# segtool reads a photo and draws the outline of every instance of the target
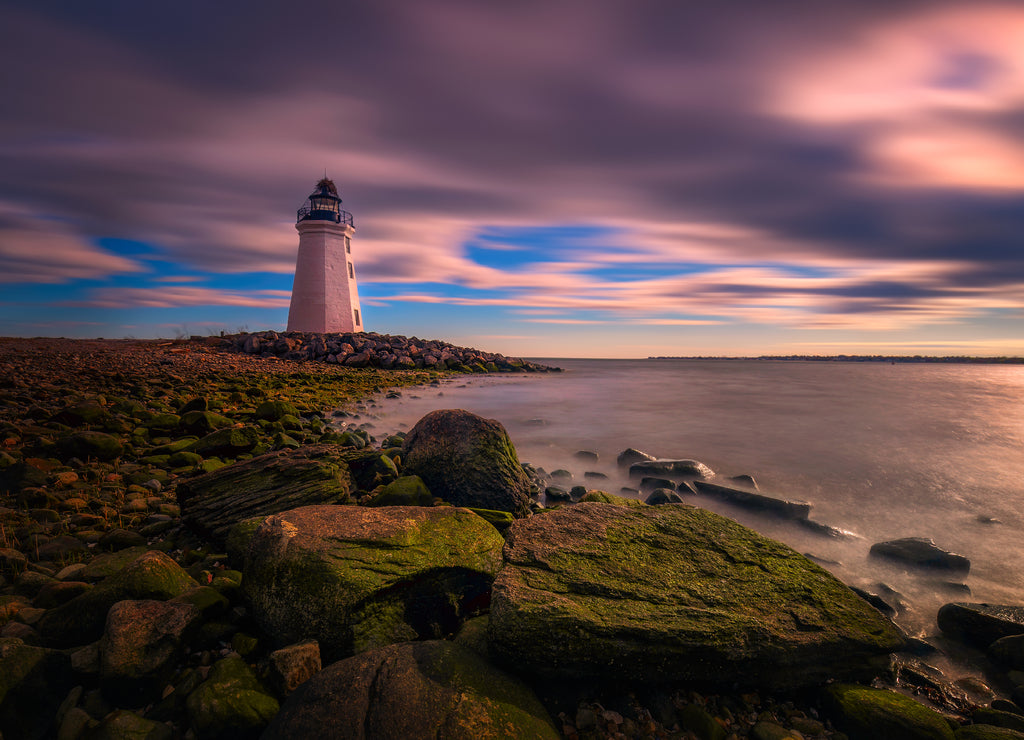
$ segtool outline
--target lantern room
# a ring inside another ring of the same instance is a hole
[[[297,212],[297,222],[310,220],[334,222],[354,226],[352,215],[340,207],[342,201],[338,194],[338,190],[332,180],[325,177],[318,182],[315,190],[307,199],[305,203]]]

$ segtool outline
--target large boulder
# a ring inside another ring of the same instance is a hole
[[[407,435],[403,447],[403,475],[419,475],[433,495],[458,506],[508,511],[516,516],[526,516],[529,512],[529,480],[521,466],[514,447],[504,427],[497,421],[483,418],[464,410],[436,410],[424,416]]]
[[[145,599],[168,600],[181,594],[198,585],[177,563],[164,553],[157,551],[147,551],[117,573],[108,577],[91,589],[55,608],[47,611],[38,622],[37,629],[44,642],[55,647],[72,647],[96,641],[103,635],[108,612],[115,603],[127,599]]]
[[[336,662],[299,687],[284,704],[262,739],[277,740],[300,737],[304,740],[443,737],[451,740],[516,737],[553,739],[560,737],[543,706],[525,684],[488,664],[477,652],[445,640],[391,645]]]
[[[184,523],[221,547],[225,545],[230,529],[240,521],[257,516],[264,516],[308,505],[346,503],[355,487],[347,462],[345,449],[335,445],[313,445],[294,450],[274,452],[229,465],[180,483],[176,489]]]
[[[698,681],[720,685],[762,686],[780,691],[815,684],[831,677],[872,676],[872,658],[898,649],[904,642],[895,626],[830,574],[790,548],[709,511],[677,504],[632,508],[596,503],[583,503],[516,522],[509,532],[505,566],[494,583],[489,636],[492,654],[519,670],[552,677],[645,682]]]
[[[487,521],[468,510],[448,507],[403,507],[307,506],[270,517],[256,530],[249,544],[243,587],[255,618],[281,645],[316,638],[326,659],[332,660],[386,644],[417,638],[439,637],[455,631],[464,617],[487,607],[491,582],[500,565],[504,539]]]

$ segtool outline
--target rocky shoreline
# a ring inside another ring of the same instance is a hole
[[[0,730],[4,738],[434,737],[923,738],[1024,738],[1024,647],[1024,607],[948,604],[938,615],[939,627],[992,675],[991,685],[950,681],[928,664],[933,645],[909,639],[873,604],[791,549],[694,505],[698,490],[807,520],[802,502],[766,502],[752,481],[721,480],[695,460],[650,461],[639,451],[624,451],[648,503],[585,487],[561,488],[559,478],[520,462],[501,424],[455,410],[430,413],[408,432],[376,440],[358,423],[361,400],[397,387],[435,383],[455,372],[539,372],[550,368],[436,342],[371,334],[325,336],[263,333],[170,342],[0,339]],[[922,560],[916,566],[964,569],[965,563],[919,542],[880,543],[879,556]]]

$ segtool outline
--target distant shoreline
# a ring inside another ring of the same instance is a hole
[[[783,356],[757,356],[743,357],[721,356],[649,356],[647,360],[704,360],[727,361],[795,361],[818,362],[857,362],[904,363],[965,364],[1024,364],[1024,357],[1003,356],[996,357],[956,356],[936,356],[860,355],[787,355]]]

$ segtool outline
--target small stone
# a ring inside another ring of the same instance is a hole
[[[319,646],[316,640],[308,640],[279,649],[271,653],[269,658],[270,668],[270,679],[281,695],[286,696],[299,686],[321,670],[321,662]]]

